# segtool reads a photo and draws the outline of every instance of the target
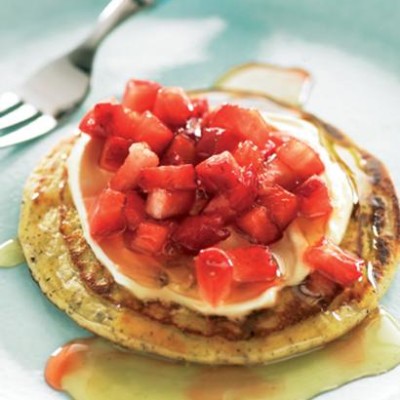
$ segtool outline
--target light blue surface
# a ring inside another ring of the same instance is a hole
[[[324,0],[169,0],[157,8],[133,17],[106,39],[96,61],[92,91],[85,104],[68,123],[51,135],[19,147],[0,150],[0,242],[16,235],[20,199],[24,181],[41,156],[62,137],[70,134],[87,106],[97,100],[121,93],[125,81],[132,76],[150,78],[168,84],[191,88],[207,86],[228,68],[236,64],[251,61],[261,61],[302,67],[313,73],[316,85],[307,108],[347,131],[357,141],[380,157],[388,165],[398,188],[400,184],[399,166],[400,130],[400,2],[393,0],[328,1]],[[33,282],[25,268],[0,271],[0,399],[56,399],[64,397],[52,391],[43,383],[42,370],[48,355],[66,340],[87,334],[48,302]],[[71,47],[83,37],[106,0],[37,0],[33,2],[0,0],[0,92],[15,85],[42,63]],[[400,398],[400,373],[399,369],[381,377],[361,381],[325,395],[322,399],[369,399],[396,400]],[[400,276],[385,297],[383,304],[400,319]]]

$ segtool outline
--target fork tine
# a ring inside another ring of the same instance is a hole
[[[51,116],[47,115],[42,115],[37,118],[23,127],[1,137],[0,138],[0,148],[2,148],[10,146],[36,138],[45,134],[51,131],[57,124],[57,120]]]
[[[8,129],[16,125],[24,122],[39,114],[39,111],[33,106],[29,104],[22,104],[21,106],[11,111],[0,118],[0,130]]]
[[[4,92],[0,97],[0,114],[1,114],[10,109],[21,103],[20,99],[15,93],[11,92]]]

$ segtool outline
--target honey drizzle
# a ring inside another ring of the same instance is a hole
[[[6,241],[0,245],[0,268],[8,268],[15,267],[25,262],[25,257],[23,253],[22,248],[17,238],[11,239]]]

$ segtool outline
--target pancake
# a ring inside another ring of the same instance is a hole
[[[358,324],[378,306],[378,301],[389,285],[395,271],[399,255],[400,222],[398,201],[388,172],[380,161],[354,144],[340,131],[308,113],[301,116],[318,127],[322,141],[336,160],[341,163],[357,190],[359,202],[355,205],[341,248],[359,254],[367,263],[368,278],[346,289],[333,284],[316,295],[312,290],[313,283],[308,279],[299,286],[287,287],[280,292],[275,307],[255,311],[241,320],[234,320],[219,316],[206,316],[177,304],[165,304],[158,302],[142,302],[115,281],[109,272],[98,261],[85,241],[77,212],[72,201],[68,185],[67,159],[78,136],[63,141],[42,160],[29,178],[24,191],[19,230],[19,236],[32,276],[49,299],[81,326],[124,347],[178,360],[212,364],[254,364],[279,360],[320,346],[341,336]],[[160,276],[159,282],[160,288],[170,276]]]

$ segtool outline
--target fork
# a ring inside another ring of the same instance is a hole
[[[0,135],[0,148],[10,146],[36,138],[53,130],[63,118],[70,114],[83,102],[90,88],[90,80],[92,67],[97,48],[108,33],[114,29],[117,25],[128,17],[146,6],[153,4],[153,0],[112,0],[102,11],[92,32],[83,42],[69,52],[46,65],[40,69],[14,91],[7,92],[0,95]]]

